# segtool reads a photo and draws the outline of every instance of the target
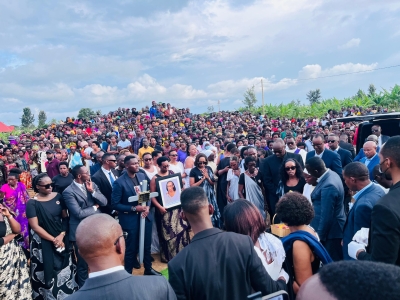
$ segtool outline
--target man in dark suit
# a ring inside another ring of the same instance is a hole
[[[86,299],[108,300],[111,299],[115,300],[130,299],[161,299],[172,300],[176,299],[175,294],[168,282],[163,276],[133,276],[125,271],[123,265],[125,250],[125,242],[126,234],[116,220],[105,214],[98,214],[87,218],[80,223],[76,232],[76,239],[82,256],[88,264],[91,271],[88,278],[85,283],[79,290],[67,298],[71,300]]]
[[[339,138],[337,135],[333,134],[329,134],[328,139],[328,143],[330,150],[334,151],[335,152],[340,155],[341,160],[341,164],[343,169],[347,164],[348,164],[352,162],[352,159],[351,152],[340,147],[339,144]]]
[[[367,167],[363,164],[359,162],[353,162],[346,166],[343,171],[344,179],[346,184],[350,190],[356,192],[353,197],[355,201],[350,210],[344,227],[343,238],[343,253],[344,259],[349,260],[351,259],[348,253],[348,246],[356,232],[362,228],[369,228],[371,223],[371,215],[373,207],[379,199],[385,195],[384,189],[370,181]]]
[[[388,178],[392,178],[393,184],[388,193],[379,200],[372,209],[371,224],[369,235],[367,253],[364,245],[352,241],[349,245],[349,256],[361,260],[369,260],[391,264],[400,265],[400,173],[400,136],[395,136],[388,139],[379,154],[381,173]]]
[[[365,156],[359,161],[362,163],[368,168],[370,180],[374,180],[374,173],[373,171],[375,166],[380,164],[379,163],[379,157],[377,153],[377,146],[374,142],[370,141],[369,141],[365,143],[364,142],[363,149]]]
[[[320,238],[320,240],[334,261],[337,261],[343,259],[341,243],[343,236],[343,229],[346,218],[345,216],[343,203],[344,197],[344,192],[342,180],[335,172],[326,168],[323,160],[319,157],[312,157],[306,161],[306,168],[309,174],[317,178],[317,184],[314,190],[311,194],[311,201],[313,204],[315,216],[311,223],[311,225],[317,232]]]
[[[377,136],[373,135],[369,135],[366,140],[365,142],[369,141],[373,141],[377,146],[377,148],[376,152],[379,153],[380,149],[380,147],[378,145],[378,140]],[[365,157],[365,154],[363,148],[361,148],[359,152],[355,158],[354,157],[354,161],[361,161],[361,159]]]
[[[375,125],[371,127],[371,132],[372,134],[377,136],[378,140],[378,146],[381,147],[388,141],[389,137],[390,136],[382,135],[381,131],[381,127],[379,125]]]
[[[98,151],[100,152],[96,153],[96,158],[97,162],[92,166],[90,168],[90,173],[92,176],[96,174],[101,168],[102,164],[102,158],[104,154],[104,152],[102,151]]]
[[[135,196],[141,191],[141,186],[144,180],[147,180],[147,191],[150,181],[144,173],[139,172],[139,163],[137,157],[130,155],[125,157],[124,162],[126,171],[113,183],[113,187],[111,199],[111,207],[118,212],[119,222],[124,231],[129,234],[126,241],[127,249],[125,255],[125,270],[132,275],[133,268],[139,269],[140,265],[137,259],[139,244],[140,222],[140,218],[145,218],[144,256],[143,262],[145,270],[143,275],[162,275],[152,268],[151,259],[151,246],[152,228],[153,216],[149,214],[150,202],[145,206],[139,205],[138,202],[128,202],[128,197]]]
[[[194,300],[213,299],[223,300],[234,299],[245,299],[254,291],[261,291],[265,295],[280,290],[284,290],[286,286],[286,279],[284,278],[287,274],[282,271],[277,281],[273,281],[266,271],[254,249],[254,244],[249,236],[237,234],[232,232],[224,232],[217,228],[213,228],[210,217],[213,213],[213,207],[208,203],[208,199],[203,189],[199,187],[191,187],[184,190],[181,195],[182,210],[181,217],[191,224],[194,235],[192,242],[177,254],[168,264],[169,276],[169,281],[176,294],[177,299],[190,299]]]
[[[282,164],[284,162],[288,159],[294,159],[298,161],[302,168],[304,168],[304,164],[301,155],[287,152],[285,144],[282,139],[279,138],[275,140],[272,148],[274,153],[275,154],[264,159],[261,163],[260,168],[263,178],[264,186],[267,192],[268,207],[271,218],[275,215],[275,208],[277,201],[278,203],[279,198],[276,192],[280,181],[279,171]]]
[[[314,157],[320,157],[324,162],[326,167],[333,171],[334,172],[339,175],[340,178],[342,178],[342,164],[340,156],[336,153],[330,150],[325,148],[324,140],[324,136],[320,134],[316,134],[313,138],[313,146],[315,150],[311,151],[307,153],[306,162],[311,158]]]
[[[116,165],[116,159],[114,155],[115,154],[105,153],[102,158],[102,166],[100,170],[94,175],[92,177],[93,182],[97,185],[102,193],[107,199],[107,206],[101,207],[101,212],[111,215],[113,211],[111,207],[111,202],[112,186],[115,181],[118,177],[118,173],[115,169]]]
[[[352,156],[352,159],[354,159],[356,155],[354,147],[351,143],[348,143],[348,135],[343,133],[340,136],[339,146],[344,149],[350,151]]]
[[[77,279],[76,281],[81,288],[88,276],[88,269],[87,264],[80,255],[78,249],[75,236],[76,229],[81,221],[85,218],[91,215],[100,213],[99,207],[107,205],[107,200],[103,194],[100,191],[96,184],[91,181],[88,170],[85,166],[79,165],[73,168],[71,172],[74,178],[72,184],[65,189],[62,195],[69,212],[69,240],[73,242],[76,258],[77,256],[77,274],[76,272]]]

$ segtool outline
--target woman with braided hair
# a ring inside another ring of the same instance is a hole
[[[61,195],[52,191],[52,180],[45,172],[33,178],[33,187],[36,194],[34,198],[28,201],[26,212],[30,227],[30,242],[31,260],[30,269],[33,299],[63,299],[77,290],[77,285],[75,281],[75,272],[76,268],[72,261],[67,231],[68,229],[68,223],[67,208]]]

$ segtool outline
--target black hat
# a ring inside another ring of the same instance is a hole
[[[54,154],[54,151],[49,149],[49,150],[46,151],[46,154]]]

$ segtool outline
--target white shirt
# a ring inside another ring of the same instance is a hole
[[[322,159],[323,154],[325,150],[325,149],[319,154],[318,155],[315,151],[315,156],[320,157]]]
[[[115,267],[114,267],[100,271],[96,272],[89,273],[89,278],[92,278],[108,274],[123,270],[125,270],[123,266],[117,266]]]
[[[111,170],[106,170],[105,168],[101,167],[101,169],[105,175],[108,180],[110,184],[111,185],[112,185],[109,173],[111,173],[111,175],[115,182],[116,179],[114,175]]]
[[[378,146],[381,147],[382,145],[382,136],[381,134],[378,138]]]
[[[305,165],[306,159],[307,152],[303,149],[298,148],[292,149],[294,150],[287,148],[289,147],[286,147],[286,151],[290,153],[294,153],[297,149],[301,149],[300,150],[297,154],[299,154],[302,158]]]

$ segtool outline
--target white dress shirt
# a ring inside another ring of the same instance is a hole
[[[110,184],[111,185],[112,185],[110,177],[111,176],[109,175],[110,173],[115,182],[116,179],[114,175],[111,170],[106,170],[105,168],[101,167],[101,169],[105,175]]]
[[[92,278],[108,274],[123,270],[125,270],[123,266],[117,266],[115,267],[114,267],[100,271],[96,272],[89,273],[89,278]]]

